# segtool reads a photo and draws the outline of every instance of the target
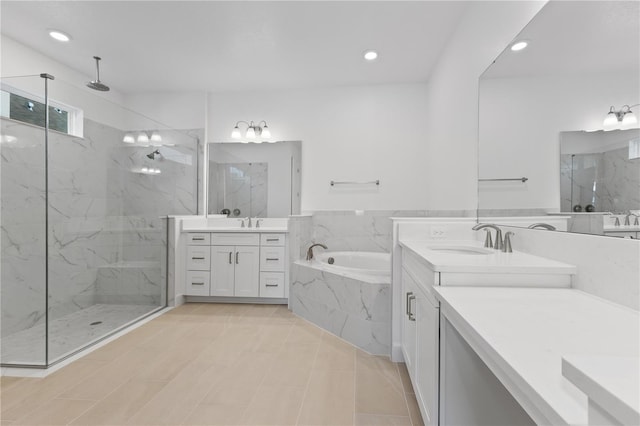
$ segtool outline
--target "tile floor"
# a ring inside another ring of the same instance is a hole
[[[422,421],[404,365],[392,363],[386,358],[368,355],[336,337],[295,316],[283,306],[267,305],[194,304],[181,306],[151,321],[43,379],[1,377],[1,424],[58,425],[295,425],[420,425]]]
[[[50,321],[49,334],[49,353],[51,362],[63,357],[69,353],[73,352],[95,340],[102,337],[134,320],[160,308],[150,305],[131,305],[97,304]],[[2,337],[0,341],[1,354],[0,359],[3,363],[12,364],[28,364],[43,365],[45,361],[45,327],[43,323],[22,331]]]

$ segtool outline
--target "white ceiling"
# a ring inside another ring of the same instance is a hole
[[[519,34],[516,40],[527,39],[531,44],[523,51],[515,52],[506,49],[482,76],[488,78],[545,75],[559,75],[616,72],[638,72],[640,68],[640,1],[550,1]]]
[[[349,85],[424,82],[468,3],[453,1],[306,1],[290,2],[253,1],[1,1],[1,32],[87,75],[94,75],[95,65],[92,56],[101,56],[101,80],[120,92],[129,93],[156,91],[216,91],[265,90]],[[63,44],[50,39],[46,30],[52,28],[64,31],[74,37],[70,43]],[[361,56],[366,49],[377,49],[380,58],[372,63],[365,62]]]

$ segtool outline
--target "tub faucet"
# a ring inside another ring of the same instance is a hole
[[[545,223],[535,223],[528,226],[529,230],[530,229],[540,228],[550,230],[555,230],[557,229],[553,226]]]
[[[313,255],[313,248],[317,246],[319,246],[326,250],[328,248],[326,245],[318,243],[315,243],[310,246],[307,251],[306,260],[312,260],[314,256]]]
[[[497,250],[502,250],[503,248],[502,230],[496,225],[492,224],[477,224],[471,229],[478,230],[486,228],[490,228],[496,230],[496,235],[495,242],[492,246],[491,241],[490,232],[488,232],[485,241],[485,247],[489,248],[493,248]]]

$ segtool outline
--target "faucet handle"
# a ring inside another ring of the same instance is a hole
[[[493,248],[493,243],[491,235],[491,231],[489,228],[485,228],[486,235],[484,245],[485,248]]]
[[[512,253],[511,235],[515,235],[512,231],[507,231],[504,236],[504,244],[502,248],[502,251],[508,253]]]
[[[617,227],[621,225],[620,224],[619,217],[616,216],[615,218],[614,225],[615,226]]]
[[[259,218],[255,218],[255,228],[260,228],[260,221],[263,220]]]
[[[502,235],[502,231],[498,228],[496,231],[496,240],[494,244],[493,248],[497,250],[503,250],[504,245]]]

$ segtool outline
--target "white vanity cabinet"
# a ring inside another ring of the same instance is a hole
[[[259,283],[259,246],[211,246],[211,253],[212,261],[211,265],[210,278],[211,285],[210,296],[258,297],[259,293],[258,283]]]
[[[404,312],[402,324],[402,349],[407,367],[417,398],[425,425],[438,425],[439,338],[439,306],[435,298],[431,293],[430,288],[435,284],[439,274],[432,271],[419,261],[417,257],[409,252],[403,250],[402,275],[402,281]]]
[[[243,232],[188,232],[186,239],[186,275],[185,296],[204,296],[260,299],[264,298],[275,299],[283,299],[287,297],[287,250],[285,233],[261,232]]]

